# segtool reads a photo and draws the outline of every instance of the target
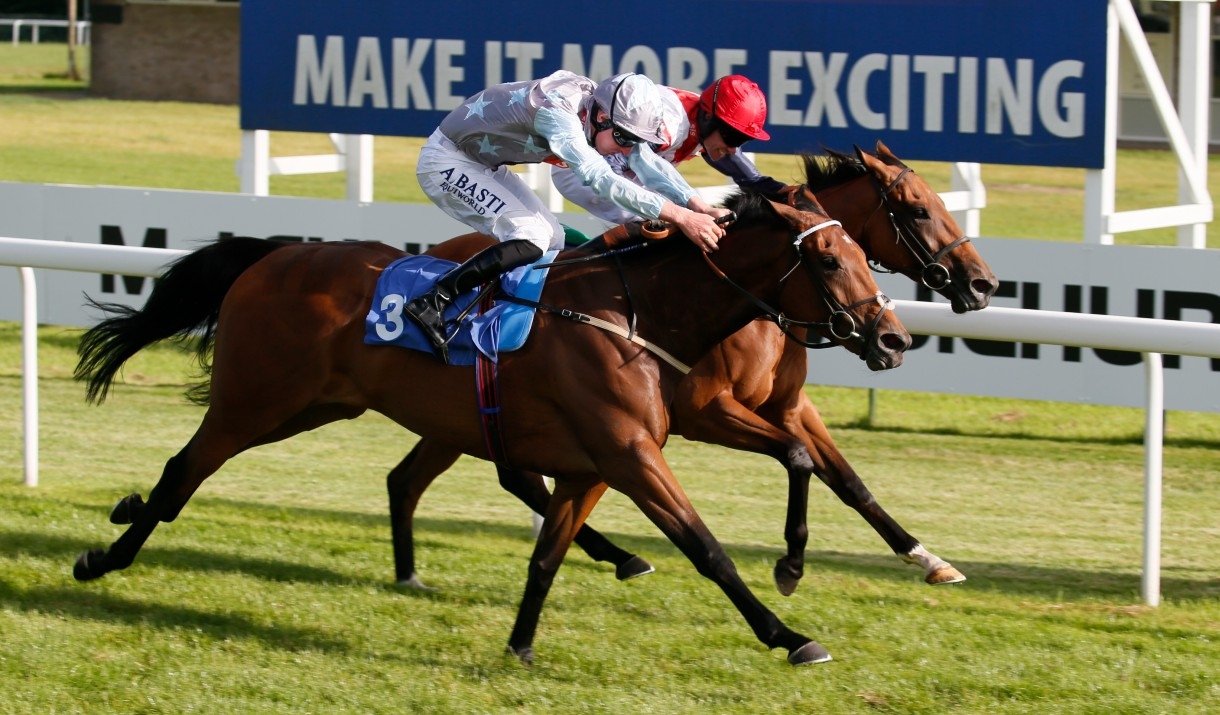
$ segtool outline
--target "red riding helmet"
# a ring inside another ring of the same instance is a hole
[[[700,98],[700,107],[707,115],[718,119],[739,132],[752,139],[768,140],[771,136],[764,129],[767,111],[765,95],[757,84],[742,75],[729,75],[720,78],[706,88]]]

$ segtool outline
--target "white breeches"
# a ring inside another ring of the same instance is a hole
[[[470,158],[439,131],[433,133],[421,150],[417,166],[417,176],[421,186],[430,199],[447,214],[476,230],[494,237],[501,242],[511,240],[528,240],[543,251],[562,248],[564,244],[563,228],[542,202],[521,178],[504,166],[491,168]]]

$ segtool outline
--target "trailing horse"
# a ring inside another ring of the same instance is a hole
[[[922,567],[926,583],[940,585],[964,581],[962,572],[929,551],[878,504],[836,445],[804,389],[807,373],[806,347],[787,338],[772,321],[752,321],[705,356],[679,384],[672,405],[673,432],[690,439],[771,456],[783,465],[788,475],[788,504],[784,534],[788,549],[773,569],[776,586],[783,595],[792,595],[803,575],[808,529],[806,522],[810,475],[815,473],[844,503],[858,512],[902,560]],[[854,156],[835,152],[822,156],[802,155],[806,183],[787,194],[791,205],[808,210],[819,204],[857,240],[877,270],[902,274],[947,298],[956,313],[983,309],[998,286],[998,280],[970,243],[935,191],[879,141],[875,157],[856,148]],[[461,451],[426,437],[387,475],[396,578],[400,584],[424,587],[415,567],[412,517],[425,489],[458,459]],[[574,542],[596,560],[613,563],[620,581],[651,572],[653,567],[641,557],[621,549],[587,524],[578,532]],[[544,513],[549,494],[541,475],[501,464],[497,469],[501,485],[538,513]],[[429,253],[459,259],[486,245],[487,238],[471,235],[434,247]]]

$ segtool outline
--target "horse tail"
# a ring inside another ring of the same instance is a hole
[[[290,244],[254,238],[239,237],[221,240],[185,255],[173,262],[157,281],[143,308],[138,309],[118,303],[103,303],[86,296],[89,305],[109,316],[82,335],[78,349],[79,361],[74,372],[75,379],[87,382],[86,401],[92,403],[102,403],[122,365],[140,350],[155,342],[170,338],[185,342],[198,334],[193,350],[205,376],[210,374],[210,358],[219,311],[225,296],[238,277],[251,266],[272,252]],[[206,396],[206,382],[201,393],[195,388],[188,395],[197,403],[196,393]]]

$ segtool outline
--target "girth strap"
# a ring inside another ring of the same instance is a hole
[[[486,449],[492,461],[501,464],[507,465],[506,450],[503,439],[502,424],[503,417],[500,399],[497,362],[488,358],[481,351],[477,351],[475,364],[476,390],[480,420]],[[479,302],[480,312],[485,312],[493,306],[492,291],[485,291]]]
[[[617,325],[593,316],[568,309],[559,308],[501,293],[500,298],[518,304],[528,306],[580,323],[585,323],[614,334],[642,347],[655,355],[684,375],[690,372],[691,368],[680,361],[660,347],[640,337]]]

